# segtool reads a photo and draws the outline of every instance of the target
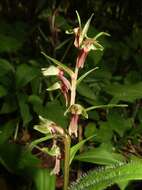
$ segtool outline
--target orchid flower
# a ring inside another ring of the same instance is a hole
[[[84,107],[78,104],[73,104],[75,105],[71,105],[65,113],[66,114],[68,112],[72,113],[71,114],[71,119],[69,127],[69,133],[70,135],[74,134],[75,136],[76,137],[77,137],[78,123],[80,115],[82,115],[86,118],[88,118],[87,112],[86,111]]]
[[[79,27],[74,28],[73,31],[73,32],[75,36],[74,44],[76,48],[78,48],[80,50],[76,61],[76,65],[78,68],[82,68],[84,67],[84,63],[86,59],[89,52],[89,51],[94,50],[101,50],[102,52],[103,48],[98,42],[97,39],[98,38],[102,35],[106,35],[109,36],[109,34],[104,32],[101,32],[94,37],[93,38],[89,38],[87,35],[88,30],[90,25],[91,20],[93,16],[93,13],[86,23],[82,29],[81,22],[81,20],[79,15],[77,11],[76,12],[79,24]]]
[[[64,77],[64,73],[61,69],[58,74],[58,77],[61,83],[61,91],[63,94],[65,99],[66,105],[67,107],[69,100],[68,91],[69,91],[71,87],[70,83],[66,77]]]
[[[68,91],[69,91],[71,87],[70,83],[66,77],[64,75],[63,69],[62,71],[59,67],[51,66],[47,68],[42,68],[42,74],[45,76],[53,76],[53,75],[57,76],[60,81],[60,83],[57,83],[57,82],[53,85],[47,89],[49,91],[59,89],[61,89],[61,91],[63,94],[65,99],[66,105],[67,107],[69,100],[69,96]]]
[[[60,166],[61,154],[59,146],[57,146],[56,142],[56,140],[53,144],[52,148],[50,149],[54,151],[55,157],[55,164],[54,168],[51,173],[51,174],[55,174],[58,175],[60,171]]]

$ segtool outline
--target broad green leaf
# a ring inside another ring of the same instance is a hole
[[[26,172],[26,171],[28,172],[39,165],[40,161],[37,157],[28,150],[26,149],[21,149],[21,154],[20,152],[19,160],[17,164],[17,170]]]
[[[14,53],[21,48],[23,44],[26,39],[27,35],[27,32],[29,35],[28,24],[26,21],[25,23],[20,21],[20,19],[14,19],[13,22],[6,22],[6,19],[1,19],[0,24],[0,43],[1,41],[0,48],[0,52]]]
[[[97,130],[95,122],[89,122],[85,127],[85,129],[84,134],[86,138],[94,134],[96,134]]]
[[[52,58],[44,53],[45,52],[41,52],[45,57],[53,62],[53,63],[57,65],[71,76],[75,75],[74,74],[74,72],[68,67],[57,60],[53,58]]]
[[[14,136],[14,130],[16,129],[17,121],[15,120],[11,120],[5,124],[1,125],[0,130],[1,131],[0,136],[0,144],[4,144],[10,137]]]
[[[95,93],[94,92],[88,85],[83,82],[81,83],[79,83],[81,84],[77,86],[77,91],[80,95],[93,100],[95,101],[96,99]]]
[[[107,104],[109,105],[104,105],[92,106],[88,108],[86,108],[86,111],[89,111],[100,108],[107,108],[120,107],[126,107],[129,105],[123,104]]]
[[[56,123],[58,125],[62,127],[67,127],[68,123],[68,120],[67,115],[65,118],[64,113],[65,107],[62,107],[59,101],[57,100],[55,100],[51,102],[47,102],[47,103],[44,108],[43,113],[40,114],[42,117],[47,118],[52,121]]]
[[[70,152],[70,164],[71,164],[77,152],[84,144],[84,143],[94,137],[94,135],[89,137],[88,138],[83,140],[71,147]]]
[[[33,171],[36,166],[40,163],[38,158],[36,156],[32,155],[32,153],[24,147],[18,144],[13,144],[5,142],[5,144],[0,145],[0,153],[1,151],[0,157],[0,161],[9,172],[16,173],[23,175],[24,173],[24,177],[26,175],[32,174]]]
[[[133,125],[132,118],[125,118],[125,117],[120,115],[119,113],[115,111],[111,111],[108,116],[108,124],[110,128],[118,134],[121,136],[119,137],[123,137],[124,133],[132,128],[132,123]]]
[[[89,172],[76,181],[76,183],[72,184],[69,190],[102,190],[106,189],[112,185],[117,183],[119,184],[130,181],[131,180],[141,180],[142,178],[142,161],[140,158],[138,161],[134,161],[128,162],[129,163],[124,162],[110,166],[103,167],[99,169],[95,169],[95,170]]]
[[[113,136],[113,132],[110,126],[109,127],[109,123],[104,121],[105,122],[100,121],[99,124],[99,128],[96,128],[96,133],[95,131],[96,137],[94,140],[97,142],[103,143],[101,142],[107,143],[111,142]]]
[[[36,188],[36,190],[55,190],[56,186],[56,182],[55,178],[56,179],[55,175],[51,175],[49,170],[46,168],[38,168],[35,173],[34,177],[33,181],[34,180]]]
[[[3,59],[0,59],[0,76],[2,76],[6,74],[10,71],[14,72],[14,66],[13,68],[12,64],[10,64],[7,60]]]
[[[28,97],[28,102],[29,102],[34,105],[39,105],[43,103],[43,100],[38,96],[33,94]]]
[[[75,159],[80,161],[92,163],[96,164],[109,165],[120,163],[123,161],[124,161],[124,157],[122,155],[106,149],[105,147],[100,147],[96,148],[93,148],[89,150],[84,152],[85,153],[81,153],[81,154],[76,156]]]
[[[43,101],[38,95],[33,95],[35,94],[31,95],[28,97],[28,102],[32,104],[33,106],[33,110],[37,113],[35,114],[40,115],[43,111],[44,110]]]
[[[86,65],[90,65],[90,64],[94,66],[95,65],[99,64],[103,57],[104,51],[95,51],[95,54],[94,51],[90,51],[86,61]],[[96,71],[95,73],[95,79],[96,77]]]
[[[138,82],[140,83],[132,84],[121,85],[119,84],[112,84],[105,87],[104,89],[107,93],[112,95],[113,97],[114,98],[118,100],[118,101],[123,100],[123,101],[132,102],[136,100],[137,99],[141,99],[142,97],[142,82]]]
[[[24,126],[29,123],[32,119],[32,116],[30,112],[29,105],[27,103],[27,95],[19,93],[17,96],[18,96],[18,102],[20,110],[21,115],[23,120],[23,124]]]
[[[4,164],[4,168],[5,166],[8,171],[13,173],[14,172],[18,169],[17,168],[20,156],[21,149],[20,145],[16,144],[11,144],[7,142],[3,143],[5,144],[0,144],[0,153],[1,151],[0,157],[0,161],[3,161],[0,163]]]
[[[79,85],[81,81],[91,73],[97,69],[99,68],[97,67],[94,68],[90,70],[84,74],[79,78],[78,77],[77,84],[78,85]]]
[[[16,76],[16,84],[18,88],[25,86],[25,85],[37,77],[40,76],[40,70],[32,66],[30,66],[26,64],[21,64],[21,65],[17,67]]]
[[[5,34],[0,34],[0,43],[1,41],[0,46],[0,52],[14,52],[21,48],[22,44],[22,41],[20,41],[15,38],[11,36],[3,35]]]

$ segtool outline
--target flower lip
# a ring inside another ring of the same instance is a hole
[[[77,114],[72,114],[70,123],[69,127],[69,131],[70,137],[73,133],[75,136],[76,137],[77,137],[77,133],[78,125],[79,115]]]

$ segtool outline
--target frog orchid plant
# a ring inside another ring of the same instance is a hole
[[[58,82],[54,83],[51,87],[47,88],[47,91],[60,90],[65,100],[65,104],[67,108],[63,115],[70,114],[70,121],[67,130],[64,129],[60,126],[54,122],[39,116],[40,121],[39,125],[34,126],[34,129],[40,132],[46,136],[34,141],[30,144],[31,150],[35,147],[41,151],[55,157],[55,167],[51,173],[59,174],[60,170],[61,152],[60,148],[57,141],[61,138],[64,143],[64,190],[68,190],[69,174],[69,168],[72,161],[76,153],[87,139],[71,147],[71,138],[78,138],[78,124],[80,116],[88,118],[87,112],[91,110],[103,107],[112,107],[116,106],[123,107],[126,105],[107,105],[93,106],[88,108],[84,108],[81,104],[76,103],[76,89],[80,82],[87,76],[92,72],[98,68],[92,69],[80,77],[78,76],[80,69],[84,68],[84,64],[88,54],[91,50],[96,51],[103,51],[103,46],[98,42],[98,38],[103,35],[109,36],[109,33],[101,32],[92,38],[88,37],[87,34],[93,14],[91,16],[83,27],[82,26],[80,17],[77,11],[76,12],[78,20],[79,26],[73,29],[71,32],[67,31],[66,33],[70,33],[74,34],[74,46],[78,49],[78,53],[75,65],[73,70],[59,61],[49,56],[42,52],[45,57],[57,66],[52,65],[47,68],[42,68],[42,73],[44,77],[48,77],[54,75],[58,78]],[[38,144],[49,139],[53,139],[53,145],[50,150],[47,146],[42,148],[37,145]]]

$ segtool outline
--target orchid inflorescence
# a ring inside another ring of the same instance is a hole
[[[103,47],[97,40],[100,36],[105,35],[109,36],[109,34],[104,32],[101,32],[94,37],[92,38],[88,37],[87,34],[93,14],[91,16],[83,27],[82,26],[80,17],[77,11],[76,12],[78,20],[79,26],[73,29],[71,32],[68,31],[65,33],[70,34],[70,33],[74,34],[74,45],[78,50],[78,54],[76,60],[75,68],[74,71],[67,66],[58,61],[42,52],[42,54],[56,65],[56,66],[51,65],[50,67],[46,68],[42,68],[42,73],[45,77],[52,76],[56,76],[58,81],[48,88],[47,87],[47,91],[51,91],[55,90],[60,89],[60,90],[64,97],[67,109],[65,112],[65,116],[68,112],[70,115],[70,121],[68,129],[68,132],[61,127],[59,126],[55,123],[47,119],[45,119],[40,116],[40,124],[35,126],[34,128],[42,133],[48,135],[55,140],[54,141],[52,148],[50,150],[47,148],[42,148],[41,151],[46,152],[51,155],[56,157],[55,167],[53,171],[53,173],[54,173],[58,174],[60,170],[60,160],[61,156],[60,149],[56,142],[58,142],[56,140],[59,136],[65,138],[66,134],[72,137],[73,134],[76,138],[78,135],[78,123],[80,116],[81,115],[85,117],[86,118],[88,117],[86,109],[81,105],[76,103],[75,101],[76,95],[76,88],[78,84],[78,74],[79,70],[83,68],[84,66],[85,61],[90,51],[92,50],[96,51],[97,50],[103,51]],[[90,73],[95,70],[93,69],[83,76],[81,78],[82,79],[84,78]],[[67,73],[69,76],[68,78],[66,75]]]

